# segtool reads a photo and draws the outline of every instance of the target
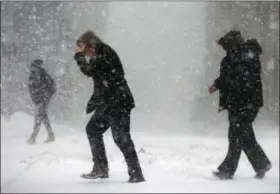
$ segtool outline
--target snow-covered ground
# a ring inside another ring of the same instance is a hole
[[[72,129],[66,126],[53,126],[56,132],[57,142],[50,144],[43,144],[47,132],[42,128],[37,141],[37,145],[27,145],[26,141],[31,132],[33,122],[33,118],[23,113],[17,113],[8,121],[1,117],[1,192],[42,192],[46,193],[53,192],[71,192],[75,193],[92,192],[100,192],[104,193],[115,192],[164,192],[205,192],[209,193],[224,192],[257,192],[261,193],[274,192],[279,192],[279,134],[278,129],[266,129],[258,130],[256,134],[260,143],[272,161],[273,167],[264,180],[254,180],[254,173],[244,154],[242,155],[239,167],[234,180],[224,181],[215,180],[211,175],[211,171],[215,169],[225,155],[227,144],[226,134],[219,136],[199,136],[184,134],[136,132],[131,131],[135,142],[146,179],[146,183],[134,184],[125,183],[128,179],[126,165],[120,152],[114,144],[109,131],[105,134],[105,142],[110,165],[110,178],[105,180],[97,180],[93,181],[80,178],[80,174],[91,170],[92,166],[89,145],[83,130]]]

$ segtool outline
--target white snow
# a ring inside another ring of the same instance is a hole
[[[270,59],[267,63],[267,70],[274,70],[275,68],[275,64],[273,59]]]
[[[269,27],[274,30],[278,29],[278,22],[273,22],[275,21],[271,22],[270,21]]]
[[[220,61],[225,53],[215,42],[233,23],[240,21],[245,35],[259,38],[261,43],[264,38],[258,34],[260,21],[248,26],[239,12],[234,12],[232,20],[214,6],[213,13],[207,2],[110,2],[102,4],[87,2],[69,2],[57,4],[36,4],[37,14],[29,13],[31,5],[17,2],[13,5],[5,3],[3,32],[1,38],[6,54],[2,56],[1,91],[4,96],[2,106],[7,115],[19,110],[30,111],[34,108],[28,93],[27,84],[30,61],[37,57],[44,60],[48,71],[54,78],[57,88],[57,92],[49,107],[50,119],[67,125],[53,125],[57,140],[54,144],[43,144],[47,134],[43,128],[39,134],[38,144],[33,146],[25,144],[32,131],[33,118],[25,113],[17,112],[10,119],[1,117],[1,192],[56,192],[95,193],[126,192],[201,192],[205,193],[230,192],[279,192],[279,126],[274,126],[279,106],[270,105],[269,110],[262,109],[255,125],[257,138],[271,160],[273,167],[264,180],[256,180],[251,166],[243,153],[235,179],[230,181],[220,181],[213,179],[211,172],[222,162],[227,150],[227,116],[225,112],[217,113],[218,105],[218,93],[210,96],[207,91],[209,86],[218,75]],[[128,184],[127,168],[121,153],[114,143],[109,131],[104,135],[110,167],[110,179],[91,181],[80,178],[81,173],[89,172],[92,168],[91,155],[84,127],[88,118],[84,114],[86,104],[92,93],[92,81],[81,73],[73,58],[75,41],[79,35],[89,29],[95,31],[102,39],[116,50],[123,64],[127,80],[136,102],[136,107],[132,115],[132,133],[147,182],[139,184]],[[279,96],[269,92],[265,97],[265,105],[271,99],[277,103]],[[271,32],[279,25],[274,22],[277,14],[270,14],[271,23],[268,23]],[[265,81],[273,71],[264,75],[264,92],[272,81]],[[260,14],[250,12],[249,19],[260,20]],[[269,62],[268,70],[276,69],[275,63]],[[214,23],[213,14],[222,19]],[[42,6],[47,6],[45,11],[38,13]],[[244,6],[253,8],[253,4],[248,3]],[[21,17],[14,17],[18,12]],[[24,26],[31,31],[24,31]],[[56,13],[51,12],[55,6]],[[27,18],[31,14],[31,21]]]
[[[1,117],[1,192],[20,192],[25,193],[42,192],[46,193],[55,192],[64,192],[79,193],[88,192],[103,193],[116,192],[120,193],[133,192],[202,192],[206,193],[230,192],[234,193],[243,192],[263,193],[274,192],[279,192],[279,133],[277,127],[258,125],[256,132],[257,138],[271,160],[273,165],[272,169],[262,181],[254,179],[254,173],[244,154],[242,154],[240,163],[234,180],[226,181],[215,180],[211,175],[211,171],[215,169],[225,155],[227,148],[226,129],[219,135],[208,135],[200,136],[187,133],[176,134],[171,132],[160,132],[149,133],[146,129],[143,133],[133,131],[134,126],[132,122],[132,136],[135,142],[146,180],[146,183],[134,184],[125,183],[128,179],[127,170],[122,155],[113,142],[111,132],[107,132],[104,137],[110,166],[110,178],[105,180],[97,180],[93,181],[80,178],[80,174],[91,170],[92,165],[89,147],[86,134],[79,129],[73,129],[66,126],[53,125],[58,140],[51,144],[43,144],[47,132],[42,128],[38,137],[37,145],[27,145],[26,141],[32,130],[33,118],[25,113],[17,112],[9,120]]]

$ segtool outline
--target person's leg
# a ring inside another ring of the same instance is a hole
[[[233,176],[238,166],[239,161],[242,149],[241,137],[242,135],[242,126],[240,125],[240,121],[237,115],[237,113],[229,111],[229,123],[228,139],[229,143],[228,150],[227,154],[225,158],[218,168],[219,171],[214,173],[216,176],[221,179],[231,179]]]
[[[134,143],[131,137],[130,132],[130,111],[126,111],[128,112],[123,112],[116,116],[112,119],[111,127],[114,141],[118,147],[119,147],[125,158],[128,168],[128,173],[130,178],[129,181],[133,183],[145,181],[143,175],[142,170],[140,166],[139,160],[135,149]]]
[[[94,163],[93,169],[90,173],[81,175],[82,177],[91,179],[102,178],[108,178],[109,174],[108,173],[109,169],[108,166],[108,162],[103,138],[103,134],[105,133],[108,128],[108,118],[104,115],[100,114],[97,110],[92,117],[88,123],[86,127],[86,131],[90,146],[92,155],[92,159]]]
[[[44,124],[46,131],[47,129],[48,137],[45,142],[46,143],[55,141],[54,131],[53,133],[53,131],[49,120],[47,111],[48,107],[48,103],[44,103],[42,109],[43,124]]]
[[[43,105],[42,103],[40,104],[36,104],[36,108],[35,112],[34,121],[33,132],[30,137],[28,141],[28,143],[32,144],[36,143],[36,139],[40,129],[42,121],[43,121]]]
[[[258,109],[251,109],[244,112],[244,120],[243,118],[244,124],[244,128],[245,128],[242,139],[243,145],[243,149],[247,157],[256,173],[256,177],[259,178],[263,178],[265,174],[271,167],[271,163],[263,150],[257,141],[255,135],[252,124],[254,121],[258,113]]]

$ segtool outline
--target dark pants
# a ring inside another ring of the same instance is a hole
[[[48,102],[42,102],[44,103],[34,104],[36,105],[35,120],[33,130],[33,132],[31,136],[32,138],[36,138],[38,134],[42,123],[43,123],[47,131],[49,136],[52,136],[54,134],[50,124],[49,119],[47,114]]]
[[[242,149],[244,151],[252,166],[255,172],[259,172],[267,167],[270,163],[270,162],[263,150],[256,140],[252,124],[257,116],[259,109],[257,108],[244,108],[232,111],[228,111],[229,119],[229,128],[228,135],[229,143],[228,152],[222,164],[218,167],[219,171],[227,173],[233,176],[238,166],[239,161]]]
[[[143,173],[142,172],[134,145],[133,141],[130,134],[130,114],[131,110],[127,111],[123,110],[115,115],[103,112],[102,108],[98,108],[90,120],[86,127],[86,130],[90,145],[92,153],[94,165],[108,171],[108,162],[107,158],[103,139],[103,135],[109,127],[111,128],[114,141],[120,149],[124,156],[128,167],[128,172],[129,176],[137,176]]]

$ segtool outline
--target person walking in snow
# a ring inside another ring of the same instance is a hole
[[[239,31],[230,31],[217,42],[221,45],[226,52],[226,56],[222,59],[220,70],[220,76],[215,80],[213,85],[209,87],[209,91],[211,94],[218,90],[220,93],[219,105],[220,105],[219,111],[227,109],[228,112],[229,124],[228,136],[229,142],[228,152],[224,160],[213,174],[220,179],[232,179],[237,168],[242,150],[247,156],[256,173],[256,178],[263,178],[266,172],[271,169],[271,164],[265,153],[257,141],[254,132],[252,124],[257,116],[259,110],[263,105],[262,83],[261,76],[261,65],[259,56],[262,52],[262,49],[256,39],[251,39],[245,42]]]
[[[31,63],[28,87],[31,98],[36,108],[35,117],[35,121],[33,129],[33,132],[30,137],[28,141],[29,144],[33,144],[36,143],[36,138],[39,132],[42,121],[48,133],[48,137],[46,141],[45,140],[46,143],[55,141],[55,137],[48,117],[47,110],[50,101],[53,95],[56,91],[55,82],[42,66],[43,65],[43,61],[39,59],[36,59]]]
[[[86,127],[86,131],[90,145],[94,164],[91,172],[87,174],[82,174],[81,177],[89,179],[104,178],[109,178],[109,168],[103,139],[103,135],[108,128],[111,128],[114,141],[124,155],[126,163],[128,167],[129,183],[136,183],[145,181],[142,173],[134,143],[130,134],[130,117],[131,111],[135,106],[134,99],[127,83],[122,65],[117,53],[108,45],[106,44],[91,31],[86,31],[77,41],[77,45],[76,52],[74,56],[78,66],[84,75],[93,79],[94,85],[94,92],[87,105],[86,113],[88,114],[95,111],[88,123]],[[87,55],[90,59],[88,63],[86,59]]]

